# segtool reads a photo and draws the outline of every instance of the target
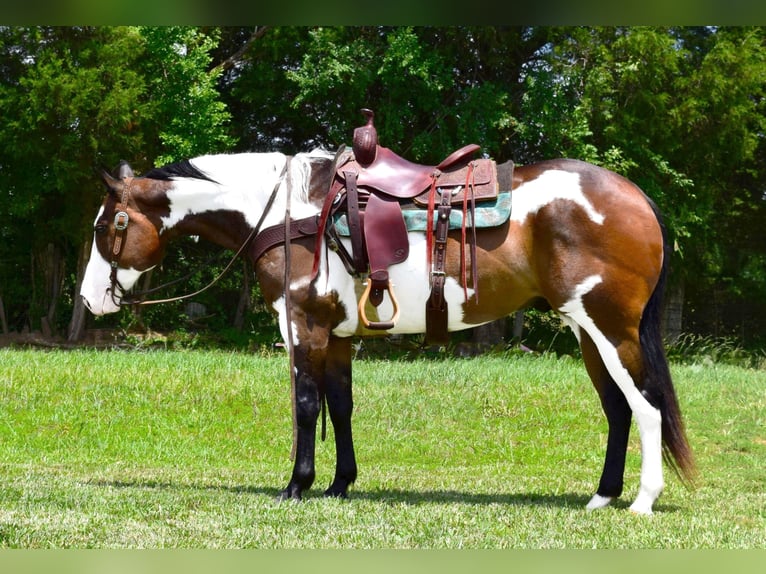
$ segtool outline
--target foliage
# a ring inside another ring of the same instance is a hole
[[[736,340],[732,338],[717,338],[710,336],[702,336],[689,333],[683,335],[668,345],[667,352],[669,360],[679,363],[690,364],[701,364],[709,367],[716,364],[733,365],[745,368],[766,369],[766,354],[762,347],[753,351],[748,351]]]
[[[149,100],[153,105],[153,118],[158,127],[159,153],[154,159],[155,165],[162,165],[183,159],[214,152],[224,152],[233,146],[234,141],[224,129],[232,117],[219,97],[216,83],[222,70],[216,68],[210,69],[212,58],[210,53],[217,45],[220,34],[216,29],[207,34],[198,29],[187,27],[145,27],[140,29],[149,56],[143,68],[148,81]]]
[[[338,26],[334,27],[5,27],[0,27],[0,102],[5,113],[0,129],[0,292],[13,330],[38,328],[39,317],[47,314],[56,328],[66,324],[75,298],[78,248],[91,236],[90,226],[102,192],[96,172],[127,158],[139,174],[156,165],[204,153],[246,150],[296,152],[348,143],[362,107],[374,108],[381,143],[416,161],[437,162],[465,143],[476,142],[489,157],[525,163],[557,156],[575,157],[609,167],[636,182],[660,206],[674,246],[671,280],[686,297],[684,329],[701,335],[736,337],[750,347],[760,345],[766,317],[766,235],[757,233],[766,217],[765,83],[766,45],[763,27]],[[221,291],[201,299],[214,317],[195,327],[178,307],[147,309],[137,316],[103,319],[99,324],[222,332],[238,322],[237,332],[256,334],[232,302],[248,289],[257,301],[257,287],[243,288],[245,275],[237,268]],[[186,242],[173,248],[151,281],[182,276],[217,251],[203,245],[192,252]]]
[[[364,107],[374,107],[381,144],[396,149],[416,160],[437,162],[465,141],[480,143],[487,154],[508,159],[501,145],[512,119],[509,104],[511,95],[496,77],[508,72],[514,61],[506,60],[504,68],[490,68],[488,58],[498,58],[497,51],[510,52],[512,47],[522,50],[517,30],[394,27],[357,27],[353,28],[318,28],[310,31],[306,51],[296,69],[288,70],[285,76],[299,88],[290,106],[302,109],[316,126],[316,132],[325,135],[321,143],[332,147],[348,141],[353,129],[360,121],[358,110]]]
[[[2,176],[0,222],[2,260],[10,263],[0,271],[6,308],[14,315],[11,322],[33,327],[50,303],[50,291],[73,291],[77,269],[71,267],[81,243],[89,236],[94,214],[103,192],[98,183],[98,171],[116,166],[119,160],[127,157],[139,172],[157,161],[226,149],[232,143],[223,128],[228,116],[215,95],[216,74],[208,74],[209,53],[217,39],[193,28],[75,27],[0,28],[0,101],[6,118],[0,129],[0,172]],[[30,295],[24,284],[39,285],[47,267],[58,267],[56,257],[69,261],[70,271],[57,279],[65,284],[61,290],[53,279]],[[53,244],[55,257],[38,257]],[[36,268],[30,265],[30,253],[41,261]]]

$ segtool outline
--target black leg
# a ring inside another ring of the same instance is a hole
[[[608,425],[608,437],[604,464],[597,492],[602,497],[615,498],[622,495],[626,455],[631,419],[631,410],[622,392],[609,374],[592,340],[586,333],[582,332],[581,337],[581,348],[586,368],[595,388],[598,392]]]
[[[336,455],[336,470],[334,480],[325,492],[325,496],[330,496],[347,498],[349,485],[355,481],[357,476],[357,471],[352,434],[352,427],[351,420],[353,408],[352,386],[351,349],[351,338],[339,339],[331,338],[326,365],[325,382],[326,399],[335,437]]]
[[[315,476],[315,448],[317,419],[320,410],[319,387],[319,380],[317,376],[317,367],[316,356],[312,362],[304,350],[296,347],[295,354],[296,375],[295,392],[297,431],[297,441],[294,465],[291,478],[287,486],[280,494],[279,498],[283,500],[288,499],[300,500],[303,492],[312,486]]]
[[[597,493],[605,497],[618,497],[622,494],[626,456],[631,420],[631,410],[623,394],[611,378],[604,388],[604,394],[602,398],[602,404],[608,423],[608,434],[605,461]]]

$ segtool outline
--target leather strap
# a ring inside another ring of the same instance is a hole
[[[478,304],[478,284],[476,254],[476,248],[475,199],[473,175],[474,173],[474,162],[468,163],[468,170],[464,190],[462,208],[461,247],[461,276],[464,289],[464,296],[466,301],[468,300],[467,283],[467,268],[465,250],[467,239],[466,235],[468,208],[468,198],[470,193],[471,202],[470,206],[471,210],[471,219],[472,239],[470,243],[471,270],[474,294]]]
[[[352,248],[352,254],[354,266],[357,273],[365,273],[367,269],[364,247],[364,241],[361,217],[359,206],[359,197],[357,185],[357,173],[352,171],[343,171],[346,181],[348,223]]]
[[[112,252],[112,267],[116,268],[121,254],[123,243],[124,234],[127,229],[129,221],[129,217],[127,213],[127,207],[131,189],[134,178],[130,176],[123,177],[123,188],[120,201],[115,207],[115,215],[114,220],[115,234]]]
[[[450,204],[451,197],[449,191],[445,191],[441,196],[438,212],[434,242],[433,267],[431,271],[431,293],[426,305],[426,339],[432,343],[444,344],[449,341],[448,332],[448,309],[444,296],[444,288],[446,277],[446,249],[449,227],[449,217],[452,208]]]
[[[325,231],[326,225],[334,206],[336,197],[342,188],[337,186],[332,186],[329,191],[325,199],[319,218],[314,254],[314,259],[312,269],[311,282],[317,277],[321,255],[321,246]]]
[[[435,170],[431,175],[432,180],[428,196],[427,213],[426,249],[427,260],[426,261],[427,269],[431,269],[433,249],[433,228],[434,224],[433,219],[435,207],[436,183],[440,174],[439,170]]]
[[[252,243],[249,250],[249,255],[254,265],[268,250],[285,242],[285,224],[277,224],[267,228],[260,232]],[[294,240],[309,236],[314,236],[318,231],[318,220],[317,216],[310,216],[305,218],[297,220],[292,220],[289,230],[289,239]]]

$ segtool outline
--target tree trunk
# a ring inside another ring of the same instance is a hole
[[[243,283],[238,304],[233,323],[234,328],[238,331],[242,331],[244,324],[245,313],[251,307],[250,278],[250,269],[247,261],[244,261],[243,278]]]
[[[32,259],[32,296],[34,313],[40,312],[45,314],[38,315],[41,328],[45,336],[51,336],[54,330],[57,307],[60,295],[61,287],[65,273],[63,258],[61,251],[56,245],[49,243],[44,250],[35,252]],[[40,282],[36,281],[35,277],[39,277]]]
[[[81,340],[84,334],[87,320],[87,311],[83,301],[79,294],[88,260],[91,247],[91,240],[83,242],[78,258],[74,299],[74,303],[72,317],[69,323],[67,340],[71,342],[76,342]]]
[[[2,296],[0,296],[0,324],[2,328],[2,334],[8,334],[8,327],[7,320],[4,307]]]
[[[512,338],[515,343],[520,344],[523,335],[524,317],[524,311],[519,309],[514,315],[513,327],[513,331]]]
[[[474,328],[472,334],[472,341],[479,352],[487,350],[499,344],[504,344],[507,327],[507,318],[503,318]]]
[[[680,279],[679,280],[668,284],[664,308],[664,323],[663,327],[666,340],[671,343],[676,342],[682,333],[683,323],[683,311],[685,291],[684,281]]]
[[[61,292],[61,288],[65,274],[65,263],[60,249],[52,244],[49,244],[47,250],[47,260],[49,265],[47,281],[47,290],[49,302],[47,312],[45,318],[48,325],[54,330],[56,316],[56,312]]]

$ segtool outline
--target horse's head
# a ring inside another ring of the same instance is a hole
[[[97,316],[118,311],[123,296],[136,282],[142,273],[157,265],[161,261],[167,239],[160,232],[162,224],[160,217],[167,208],[167,199],[162,189],[164,182],[136,177],[127,162],[122,162],[115,177],[105,172],[102,176],[107,188],[107,192],[94,223],[94,238],[90,257],[83,280],[80,293],[88,309]]]

